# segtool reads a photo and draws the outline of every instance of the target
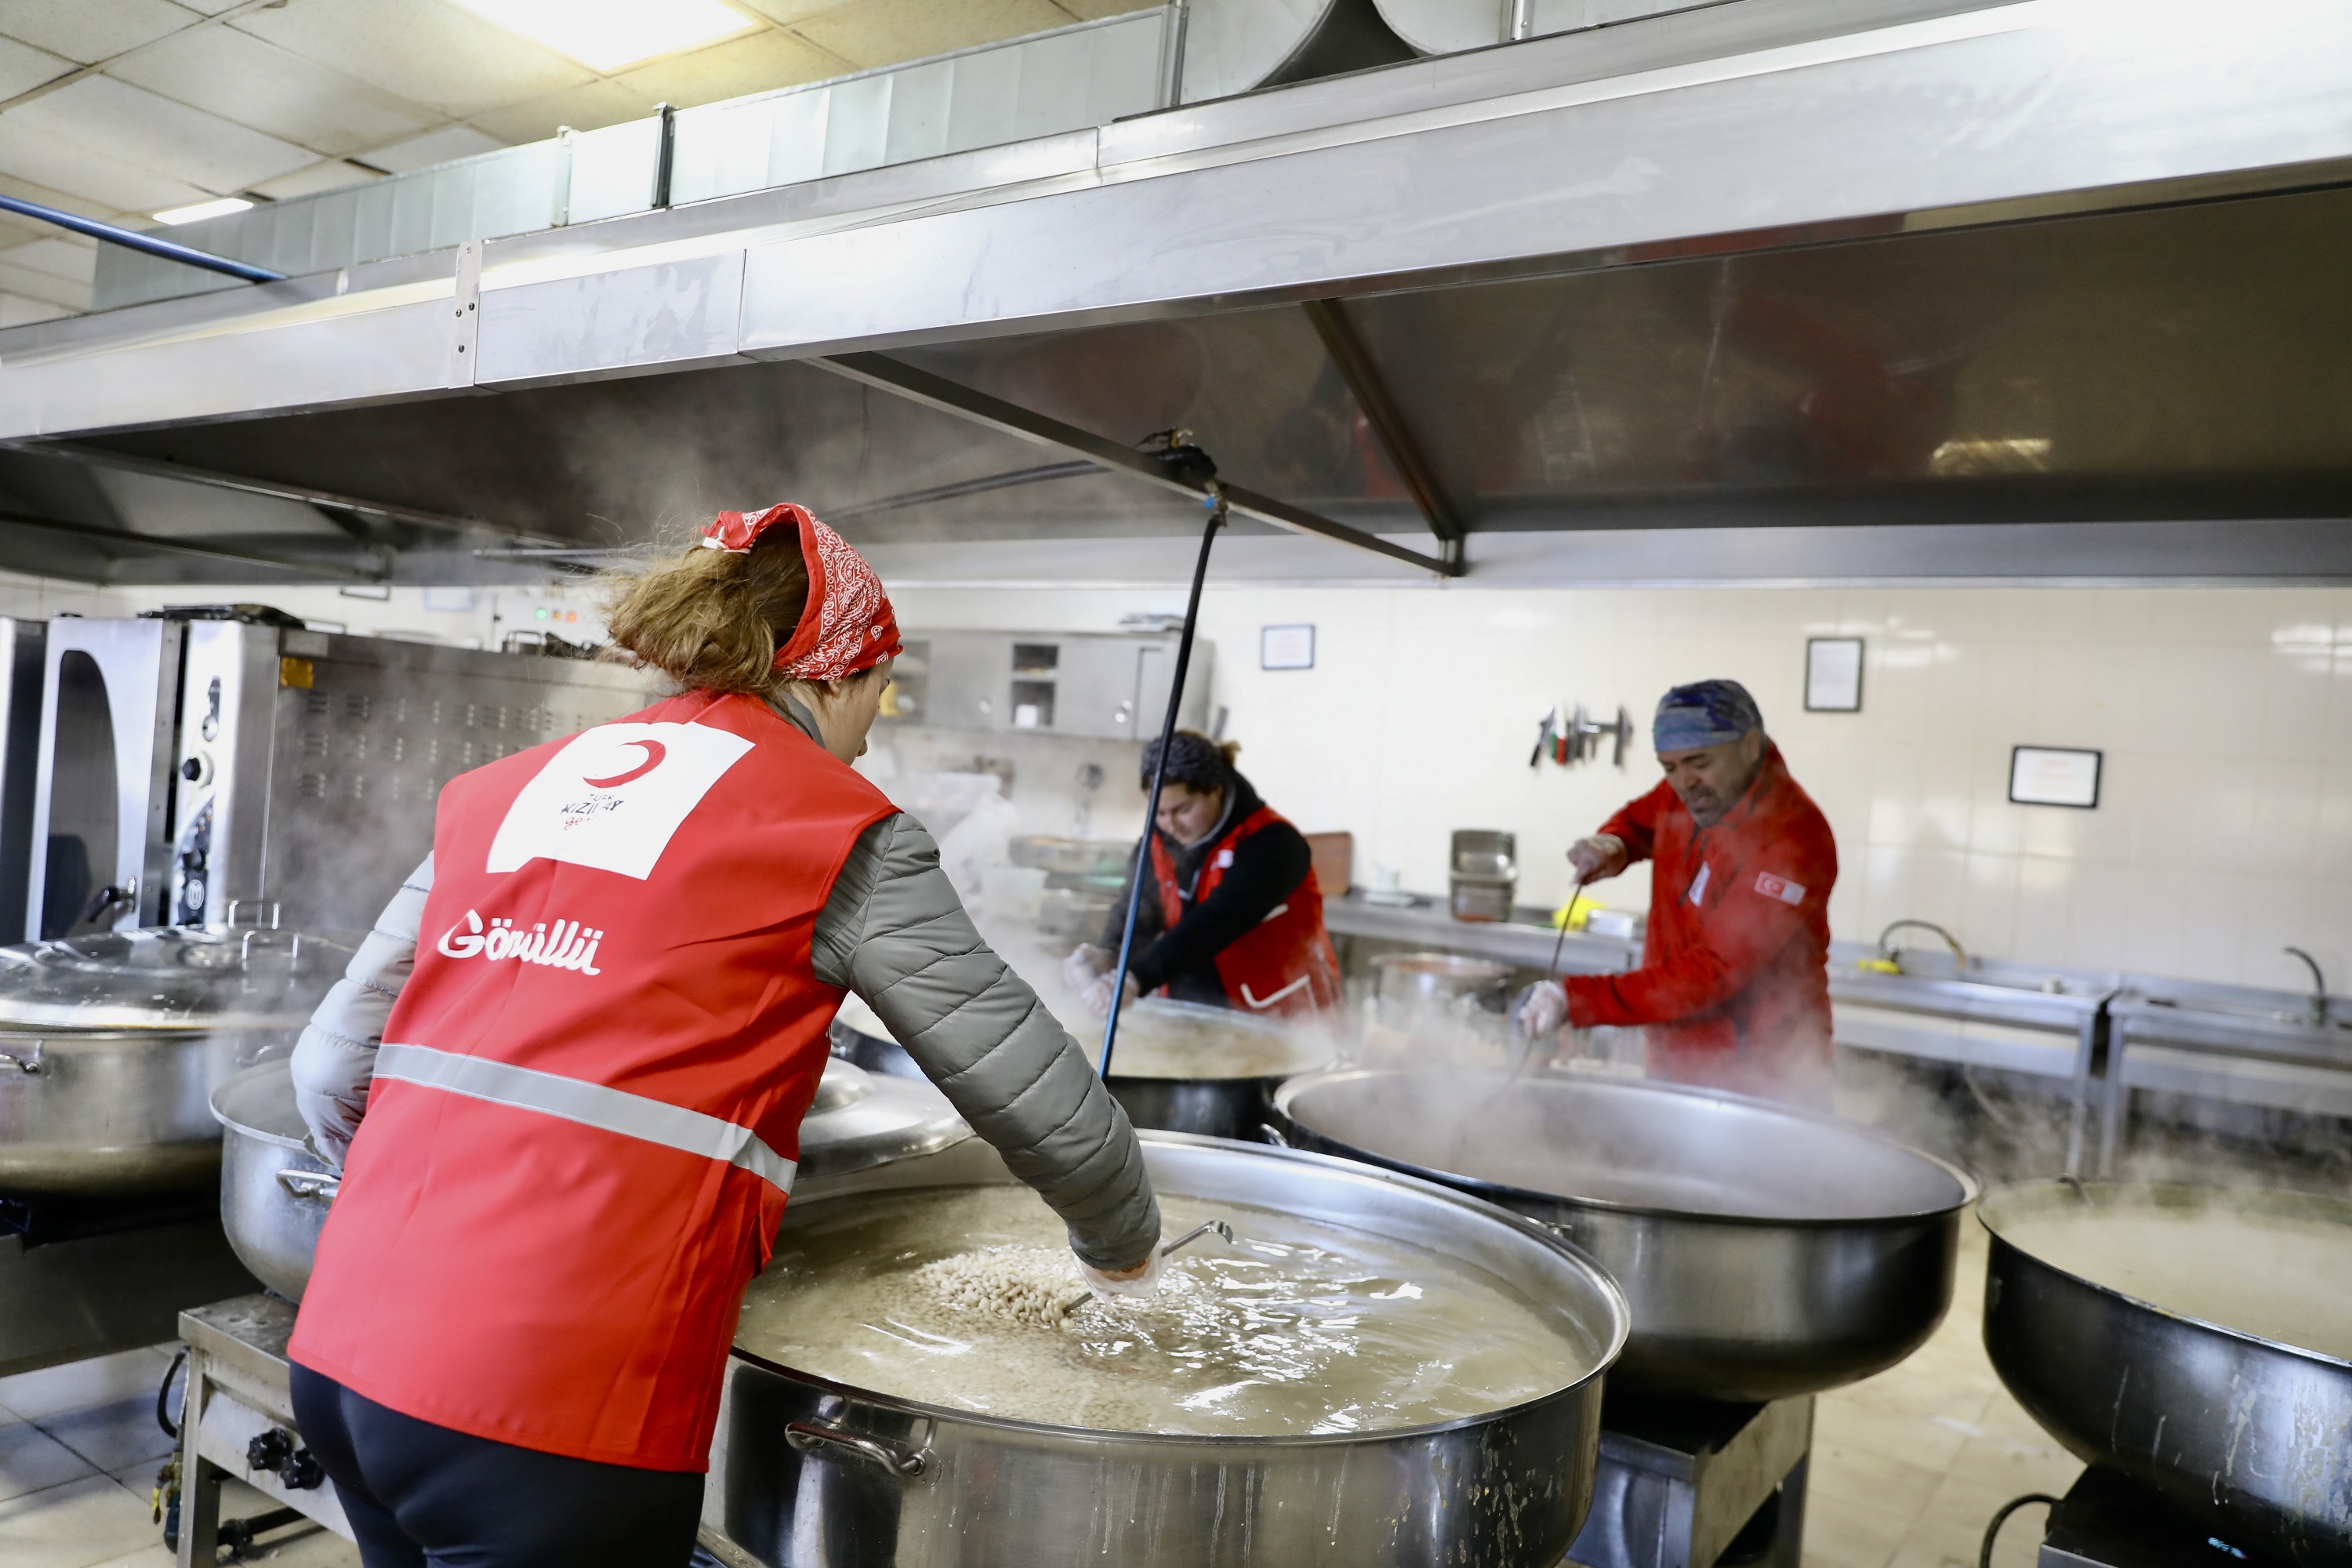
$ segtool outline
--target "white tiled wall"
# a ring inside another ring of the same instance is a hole
[[[1355,832],[1360,881],[1379,863],[1400,867],[1409,888],[1442,889],[1448,831],[1484,826],[1517,831],[1530,900],[1565,896],[1564,847],[1657,776],[1644,739],[1622,775],[1606,765],[1528,771],[1537,718],[1553,700],[1581,701],[1605,717],[1624,703],[1641,729],[1666,685],[1718,674],[1748,683],[1797,774],[1831,817],[1843,865],[1831,911],[1838,936],[1865,940],[1905,915],[1937,921],[1990,957],[2170,973],[2292,989],[2305,983],[2285,943],[2314,951],[2337,984],[2352,981],[2352,590],[1793,590],[1301,589],[1211,587],[1202,632],[1217,644],[1213,703],[1228,706],[1246,773],[1301,827]],[[919,628],[1110,629],[1125,611],[1181,609],[1176,590],[934,590],[898,595],[901,622]],[[2093,813],[2007,803],[2009,748],[2020,743],[2101,748],[2106,754],[2102,805]],[[1864,712],[1809,715],[1801,710],[1804,638],[1830,633],[1867,638]],[[1318,626],[1317,668],[1279,674],[1256,668],[1259,628],[1296,621]],[[1637,908],[1647,890],[1631,878],[1601,896]]]
[[[1565,896],[1564,847],[1657,776],[1644,739],[1626,768],[1528,769],[1538,716],[1554,701],[1580,701],[1605,719],[1622,702],[1641,730],[1666,685],[1721,674],[1748,684],[1798,776],[1831,817],[1843,864],[1831,914],[1837,935],[1864,941],[1905,915],[1937,921],[1989,957],[2168,973],[2293,989],[2305,981],[2285,943],[2312,950],[2339,988],[2352,982],[2352,590],[1295,588],[1211,585],[1202,634],[1216,645],[1212,707],[1227,706],[1244,768],[1274,804],[1307,829],[1355,833],[1359,881],[1391,864],[1412,889],[1442,889],[1450,829],[1501,826],[1517,833],[1529,902]],[[588,589],[482,592],[470,608],[430,609],[416,588],[374,603],[323,590],[194,590],[209,600],[257,598],[359,630],[418,630],[460,641],[537,625],[538,609],[582,616],[554,628],[575,638],[599,636]],[[922,629],[1114,630],[1130,611],[1181,611],[1180,589],[927,589],[896,595],[901,624]],[[2106,752],[2102,805],[2093,813],[2007,803],[2009,748],[2021,743],[2100,748]],[[100,589],[0,574],[0,615],[121,614],[194,596],[190,590]],[[1804,638],[1832,633],[1867,639],[1864,712],[1808,715],[1801,708]],[[1024,826],[1065,832],[1071,742],[1021,766]],[[1269,673],[1256,668],[1260,627],[1303,621],[1318,629],[1316,669]],[[1132,830],[1138,798],[1115,777],[1099,797],[1095,831]],[[928,733],[903,765],[941,765],[956,737]],[[1623,908],[1647,900],[1639,871],[1599,895]],[[1019,754],[1024,738],[1000,735],[970,750]]]

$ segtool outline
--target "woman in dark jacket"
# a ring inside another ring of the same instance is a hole
[[[1338,964],[1322,917],[1322,899],[1305,837],[1271,809],[1233,763],[1239,744],[1179,731],[1170,748],[1128,979],[1129,997],[1158,992],[1177,1000],[1293,1017],[1338,1006],[1340,997]],[[1066,980],[1097,1014],[1107,1013],[1130,885],[1116,905],[1100,943],[1079,946],[1065,963]],[[1147,789],[1160,752],[1156,741],[1144,752],[1140,772]]]

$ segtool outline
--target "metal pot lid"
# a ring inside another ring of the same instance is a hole
[[[299,1028],[349,962],[360,939],[353,935],[249,929],[223,931],[184,927],[157,927],[0,947],[0,1029],[173,1030],[197,1028]]]
[[[829,1058],[815,1099],[801,1127],[798,1173],[806,1178],[838,1176],[895,1161],[935,1152],[971,1137],[972,1132],[941,1093],[927,1081],[872,1073],[839,1058]]]

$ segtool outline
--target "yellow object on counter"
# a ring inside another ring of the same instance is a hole
[[[1554,910],[1549,922],[1556,931],[1561,929],[1584,930],[1590,914],[1604,907],[1594,900],[1585,897],[1580,892],[1572,896],[1570,900]]]
[[[1861,971],[1870,973],[1898,975],[1903,973],[1898,963],[1891,959],[1873,957],[1856,961],[1856,968]]]

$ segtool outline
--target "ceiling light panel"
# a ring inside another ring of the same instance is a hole
[[[222,198],[155,212],[153,216],[158,222],[170,227],[248,210],[254,205],[252,202],[238,198]]]
[[[756,25],[751,18],[718,0],[454,0],[457,4],[493,23],[565,55],[601,72],[611,72],[660,57],[695,48],[748,31]]]

